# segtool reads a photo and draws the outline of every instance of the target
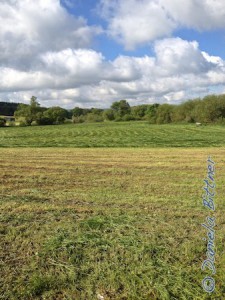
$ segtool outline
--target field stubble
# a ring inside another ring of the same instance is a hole
[[[97,299],[98,294],[107,299],[119,300],[192,299],[223,299],[225,292],[225,264],[224,241],[225,223],[224,219],[225,207],[224,201],[225,183],[225,150],[221,148],[177,149],[172,148],[164,149],[120,148],[108,149],[22,148],[16,149],[1,149],[0,165],[1,169],[1,224],[0,228],[1,240],[1,283],[0,299],[65,299],[88,300]],[[201,264],[206,257],[206,243],[201,239],[207,235],[201,224],[210,213],[203,208],[201,200],[203,181],[206,175],[206,159],[210,154],[216,163],[216,219],[216,292],[209,298],[201,286],[201,281],[206,274],[201,269]]]

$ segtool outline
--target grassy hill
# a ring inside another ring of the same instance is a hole
[[[0,147],[164,147],[218,147],[225,146],[225,126],[220,126],[212,125],[196,127],[196,124],[180,125],[169,124],[163,125],[151,125],[146,122],[119,122],[117,123],[111,122],[109,123],[94,123],[72,124],[53,126],[12,127],[6,128],[0,128]]]

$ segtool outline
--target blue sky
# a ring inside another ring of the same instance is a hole
[[[224,52],[225,36],[225,6],[223,0],[156,0],[35,0],[0,1],[0,100],[21,102],[28,103],[31,96],[35,94],[41,104],[47,106],[57,105],[68,108],[72,108],[76,106],[89,107],[109,107],[114,100],[127,99],[131,105],[143,103],[179,103],[191,98],[202,97],[210,93],[225,93],[225,56]]]
[[[201,50],[207,52],[211,55],[219,56],[225,60],[225,53],[224,49],[225,43],[225,32],[224,28],[206,31],[190,29],[186,28],[182,28],[174,32],[173,36],[179,37],[182,39],[190,41],[196,40],[199,44]],[[77,0],[71,1],[61,0],[61,4],[66,8],[69,13],[76,16],[80,16],[85,17],[89,25],[100,24],[105,30],[107,27],[107,22],[100,17],[98,10],[99,1],[93,0]],[[107,35],[102,35],[97,38],[95,44],[93,44],[93,48],[98,51],[101,51],[107,59],[114,59],[120,54],[135,56],[140,56],[153,54],[152,50],[151,45],[146,46],[141,46],[131,51],[126,51],[123,46],[115,42],[115,40],[108,38]]]

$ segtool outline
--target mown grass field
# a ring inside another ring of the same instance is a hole
[[[1,177],[0,185],[1,198],[0,299],[70,299],[79,300],[110,299],[115,300],[198,299],[224,299],[225,291],[225,254],[224,250],[225,238],[225,201],[225,148],[209,148],[112,148],[96,149],[48,148],[2,148],[0,157]],[[206,231],[201,225],[209,213],[202,205],[201,199],[203,183],[206,173],[208,155],[212,156],[216,164],[217,195],[216,200],[216,265],[217,271],[215,277],[216,289],[211,297],[202,290],[201,280],[210,273],[201,271],[201,264],[206,257],[206,243],[201,239],[206,236]],[[46,137],[46,143],[28,132],[40,132],[41,128],[15,128],[5,129],[7,141],[1,141],[3,145],[20,146],[37,146],[39,141],[41,146],[48,146],[47,133],[50,128],[43,128],[43,133]],[[80,140],[83,127],[60,127],[54,128],[56,143],[63,143],[63,137],[56,133],[64,130],[67,140],[74,132],[74,139],[69,146],[76,145],[75,134],[80,130]],[[222,136],[223,128],[190,128],[190,132],[206,131],[213,141],[219,138],[214,135],[216,131]],[[175,127],[162,128],[161,140],[172,144],[172,136],[168,136],[169,128],[173,131]],[[89,145],[100,146],[107,134],[94,136]],[[121,143],[125,143],[127,137],[120,135]],[[150,128],[143,133],[147,140],[147,133],[154,129]],[[13,137],[13,133],[20,133],[18,139]],[[87,137],[92,129],[87,126]],[[134,139],[128,144],[136,143]],[[206,137],[201,134],[202,140]]]
[[[0,128],[0,147],[85,147],[83,148],[92,147],[164,147],[218,147],[225,146],[225,126],[204,126],[196,127],[196,124],[180,125],[169,124],[163,125],[151,125],[146,122],[123,122],[117,123],[112,122],[108,123],[99,123],[71,124],[56,126],[43,126],[21,127],[16,127]]]

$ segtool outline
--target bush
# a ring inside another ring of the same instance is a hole
[[[53,120],[52,119],[48,117],[43,116],[41,117],[40,118],[36,120],[37,125],[52,125],[53,124]]]
[[[10,127],[14,127],[15,126],[15,122],[14,121],[11,121],[7,122],[7,125]]]
[[[0,127],[2,127],[6,126],[6,120],[4,118],[0,118]]]
[[[26,121],[22,120],[20,121],[19,122],[18,126],[21,127],[26,127],[27,125]]]
[[[86,121],[89,122],[103,122],[103,117],[100,115],[99,115],[92,113],[88,113],[86,117]]]
[[[83,116],[78,116],[80,117],[73,116],[72,122],[75,124],[79,123],[83,123],[85,121]]]
[[[115,115],[113,109],[108,109],[103,112],[103,116],[104,120],[111,121],[115,119]]]
[[[221,117],[217,119],[216,124],[221,125],[225,125],[225,118]]]
[[[128,121],[135,120],[135,117],[129,114],[127,114],[123,116],[122,119],[124,121]]]

